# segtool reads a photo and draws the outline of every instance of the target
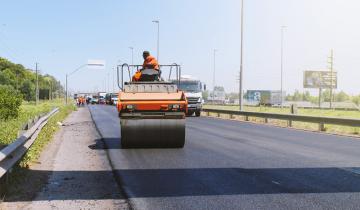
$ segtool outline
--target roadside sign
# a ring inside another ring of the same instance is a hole
[[[337,87],[337,72],[325,71],[304,71],[304,80],[303,82],[304,88],[313,88],[320,89],[318,88],[325,89],[336,89]]]

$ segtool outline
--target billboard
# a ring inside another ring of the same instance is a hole
[[[255,102],[258,104],[263,104],[272,105],[281,104],[282,100],[281,101],[281,96],[285,97],[286,93],[284,91],[282,95],[281,92],[282,91],[263,90],[248,90],[246,95],[246,99],[250,102]]]
[[[328,89],[333,88],[331,89],[336,89],[337,87],[337,72],[325,71],[305,71],[304,74],[304,88],[315,88],[320,89],[318,88]]]

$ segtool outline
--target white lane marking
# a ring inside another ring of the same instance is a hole
[[[273,181],[271,182],[277,185],[280,185],[280,183],[275,181]]]
[[[353,173],[357,175],[360,175],[360,168],[342,168],[343,170]]]

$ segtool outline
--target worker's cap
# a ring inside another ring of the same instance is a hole
[[[150,52],[149,51],[145,51],[144,50],[143,55],[150,55]]]

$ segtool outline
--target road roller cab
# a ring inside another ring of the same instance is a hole
[[[159,71],[151,69],[147,69],[142,71],[141,81],[131,82],[130,69],[141,68],[141,65],[129,65],[125,64],[118,67],[118,80],[120,90],[118,98],[117,108],[119,113],[121,129],[121,144],[123,148],[183,148],[185,141],[185,115],[187,111],[187,101],[183,92],[178,89],[178,84],[180,81],[181,68],[177,65],[161,65],[160,69],[169,68],[169,82],[160,77],[162,70]],[[129,82],[124,82],[124,71],[128,70],[129,76]],[[177,70],[174,75],[176,78],[175,83],[173,78],[170,80],[173,69]]]

